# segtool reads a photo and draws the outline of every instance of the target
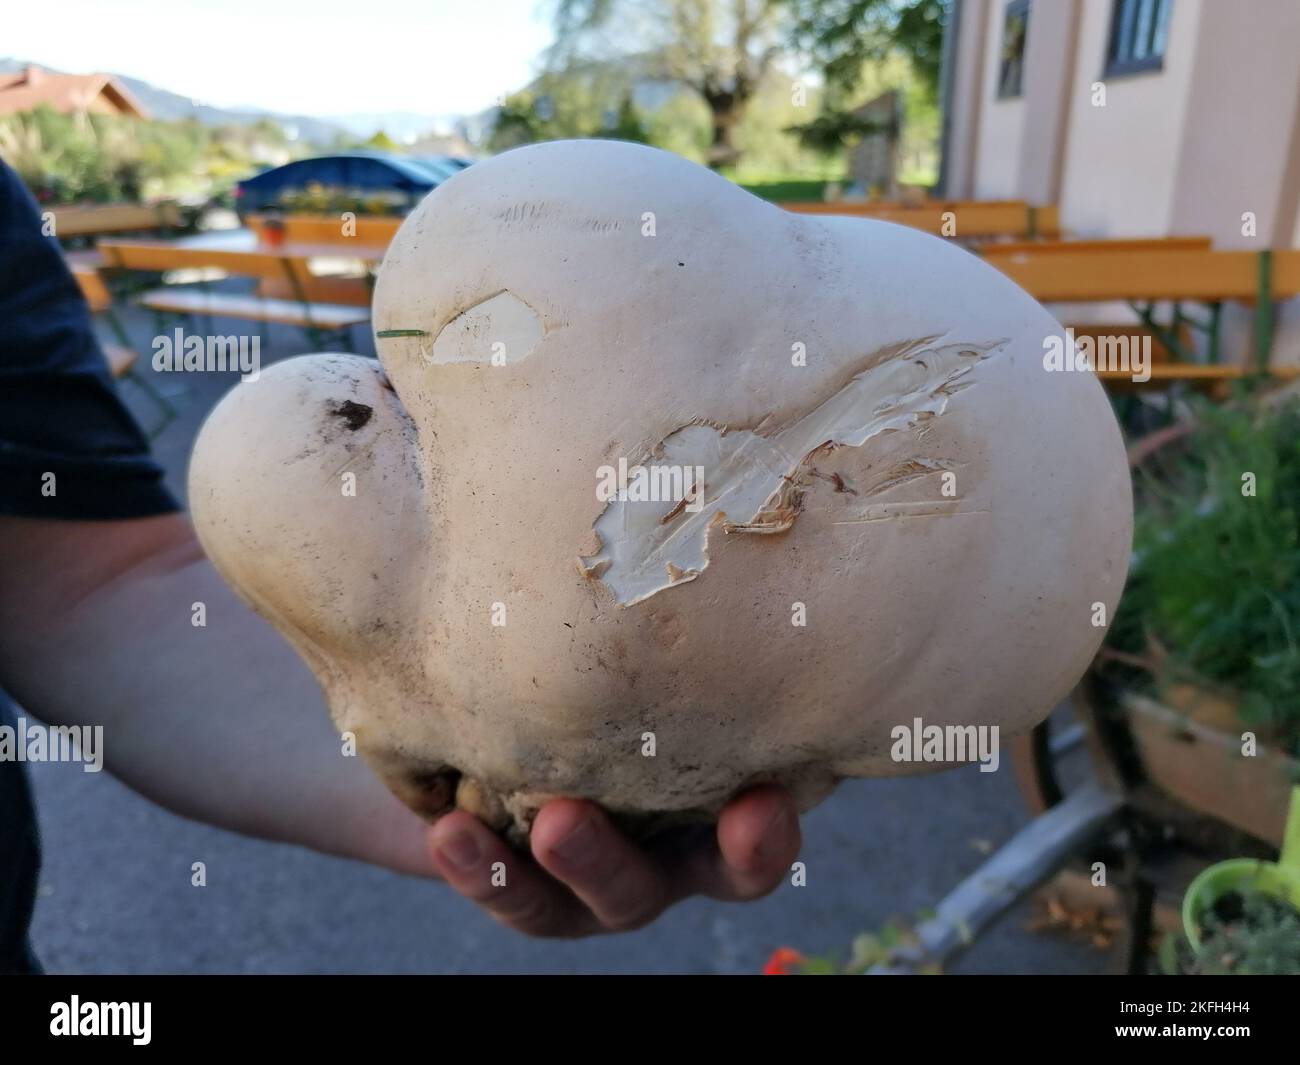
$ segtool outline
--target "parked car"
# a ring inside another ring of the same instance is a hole
[[[270,169],[238,183],[236,190],[236,206],[241,213],[263,211],[269,208],[290,205],[295,198],[309,194],[333,200],[352,199],[374,199],[396,213],[403,213],[445,180],[471,164],[472,160],[450,156],[408,156],[376,151],[358,151],[301,159]]]

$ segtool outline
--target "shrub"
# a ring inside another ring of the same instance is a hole
[[[1138,473],[1134,558],[1127,588],[1109,639],[1111,646],[1142,655],[1157,647],[1160,681],[1183,680],[1228,690],[1237,697],[1244,724],[1269,730],[1292,754],[1300,754],[1300,404],[1292,402],[1271,406],[1202,406],[1197,409],[1197,429],[1186,439],[1182,461],[1168,477]]]

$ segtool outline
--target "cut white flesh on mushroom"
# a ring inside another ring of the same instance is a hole
[[[839,446],[860,447],[879,432],[912,428],[920,417],[941,415],[951,395],[976,362],[997,349],[995,344],[948,344],[939,346],[918,342],[874,358],[839,389],[788,427],[768,429],[765,434],[695,425],[679,429],[664,440],[653,461],[659,466],[710,471],[701,494],[684,507],[673,501],[665,513],[665,501],[613,499],[594,526],[604,548],[600,555],[582,558],[585,571],[606,582],[622,605],[637,603],[663,589],[698,577],[707,565],[709,531],[717,527],[723,534],[742,533],[774,534],[788,531],[798,515],[799,474],[824,450]]]

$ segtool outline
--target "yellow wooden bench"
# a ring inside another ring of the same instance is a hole
[[[210,317],[227,317],[293,326],[303,329],[334,330],[346,329],[369,320],[369,312],[352,306],[303,303],[297,300],[196,291],[178,291],[165,287],[145,294],[140,300],[142,305],[152,310],[174,314]]]
[[[1112,238],[990,242],[979,246],[979,254],[988,259],[1012,255],[1032,253],[1054,254],[1123,253],[1143,253],[1161,251],[1209,250],[1213,245],[1210,236],[1174,236],[1154,238]]]
[[[1058,211],[1055,206],[1035,206],[1019,200],[1001,201],[931,201],[916,206],[891,202],[830,202],[784,203],[779,206],[795,213],[867,218],[901,224],[960,241],[975,241],[1004,238],[1056,237],[1060,232]]]
[[[179,206],[168,202],[151,205],[118,204],[53,207],[55,237],[65,238],[140,231],[156,231],[179,227],[182,222]]]
[[[996,208],[1011,208],[1022,212],[1028,205],[1027,201],[1019,199],[952,200],[929,198],[919,201],[883,199],[848,199],[821,201],[793,201],[780,204],[785,209],[799,213],[846,215],[873,217],[880,213],[888,213],[899,210],[935,209],[955,211],[969,207]]]
[[[157,435],[176,415],[175,407],[154,386],[146,374],[137,373],[139,354],[131,344],[124,328],[114,312],[111,293],[98,269],[84,263],[70,263],[70,269],[93,316],[102,320],[109,326],[114,338],[111,342],[101,340],[100,345],[113,377],[117,379],[129,377],[146,393],[162,412],[162,420],[149,435]]]
[[[1128,371],[1100,369],[1098,374],[1114,391],[1166,386],[1175,381],[1185,381],[1202,390],[1221,391],[1224,382],[1245,376],[1241,367],[1196,364],[1184,361],[1193,348],[1189,322],[1177,321],[1168,331],[1130,323],[1069,323],[1076,339],[1087,337],[1098,343],[1120,338],[1149,339],[1153,364],[1150,381],[1133,382]],[[1096,238],[1082,239],[990,242],[979,246],[978,253],[996,266],[1005,258],[1021,256],[1135,254],[1168,251],[1203,251],[1212,248],[1211,237],[1200,235],[1144,238]]]
[[[1261,296],[1269,299],[1288,298],[1300,292],[1300,251],[1159,250],[1136,255],[1129,252],[1080,252],[1036,249],[1011,255],[992,255],[990,261],[1042,302],[1090,302],[1148,300],[1227,301],[1256,302]]]
[[[1080,323],[1068,325],[1076,340],[1089,337],[1095,342],[1103,342],[1112,338],[1125,337],[1135,340],[1149,339],[1153,363],[1173,363],[1178,361],[1180,351],[1190,350],[1192,340],[1191,331],[1187,323],[1181,323],[1173,338],[1177,344],[1177,350],[1171,347],[1162,331],[1158,331],[1147,326],[1131,323],[1102,324],[1098,323]]]
[[[289,325],[302,329],[313,344],[322,345],[327,337],[340,336],[351,349],[350,328],[370,321],[369,307],[318,302],[310,299],[309,288],[315,280],[310,273],[307,257],[267,251],[235,251],[191,245],[105,240],[99,246],[107,266],[117,269],[163,272],[188,268],[220,270],[228,274],[255,278],[262,282],[277,282],[287,285],[291,298],[252,296],[168,286],[148,291],[139,298],[140,305],[160,314],[232,318]]]
[[[98,270],[89,267],[73,266],[72,271],[92,314],[97,317],[112,315],[112,299],[108,288]],[[101,342],[101,347],[109,364],[113,377],[120,378],[129,373],[138,359],[138,353],[119,334],[121,328],[114,317],[114,334],[117,339],[113,342]]]
[[[1133,392],[1138,390],[1167,388],[1178,382],[1220,398],[1224,395],[1230,383],[1248,376],[1248,369],[1240,365],[1195,363],[1182,360],[1168,345],[1162,333],[1145,326],[1129,324],[1102,325],[1082,324],[1070,326],[1076,340],[1087,337],[1100,344],[1119,337],[1139,342],[1149,336],[1151,360],[1146,381],[1134,381],[1131,370],[1098,368],[1096,374],[1111,392]],[[1192,350],[1191,328],[1184,322],[1177,327],[1176,338],[1181,353]]]
[[[1270,365],[1276,301],[1300,296],[1300,250],[1219,251],[1198,247],[1180,247],[1138,251],[1118,248],[1064,249],[1043,245],[1006,254],[992,253],[986,259],[1041,302],[1087,303],[1124,301],[1134,308],[1145,327],[1177,358],[1165,364],[1152,380],[1225,381],[1254,372],[1288,376],[1287,371],[1273,371]],[[1219,365],[1219,320],[1222,303],[1230,301],[1251,305],[1255,308],[1254,367],[1247,368]],[[1204,331],[1208,340],[1208,365],[1194,362],[1180,331],[1187,326]],[[1182,303],[1201,303],[1209,309],[1204,321],[1185,314]],[[1172,304],[1171,318],[1163,322],[1156,314],[1156,303]],[[1133,334],[1132,326],[1093,328]]]
[[[347,260],[353,258],[372,267],[381,259],[403,219],[384,216],[358,216],[351,227],[352,236],[344,236],[342,217],[319,215],[286,215],[282,221],[283,235],[278,246],[267,239],[267,218],[262,214],[248,214],[244,220],[259,244],[269,249],[278,248],[281,253],[293,249],[311,250],[310,258],[316,260]],[[297,289],[283,278],[268,278],[261,281],[259,289],[262,295],[277,298],[295,298],[299,294],[310,302],[369,307],[373,293],[372,278],[365,271],[345,271],[309,275],[301,278]]]

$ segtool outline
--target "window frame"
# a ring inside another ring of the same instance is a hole
[[[1119,58],[1117,54],[1120,36],[1123,30],[1123,14],[1132,9],[1134,21],[1138,16],[1142,0],[1112,0],[1110,26],[1107,36],[1102,75],[1103,80],[1163,71],[1165,56],[1167,51],[1169,23],[1172,19],[1174,0],[1150,0],[1153,6],[1150,31],[1152,45],[1159,30],[1161,11],[1165,12],[1165,30],[1161,52],[1139,58]]]
[[[1001,50],[1005,50],[1007,42],[1007,25],[1014,14],[1023,16],[1024,34],[1018,59],[1019,63],[1018,77],[1014,91],[1004,91],[1004,80],[1007,61],[1000,53],[998,59],[998,75],[995,87],[995,102],[1023,99],[1024,93],[1024,78],[1030,11],[1030,0],[1008,0],[1002,11],[1001,28]]]

